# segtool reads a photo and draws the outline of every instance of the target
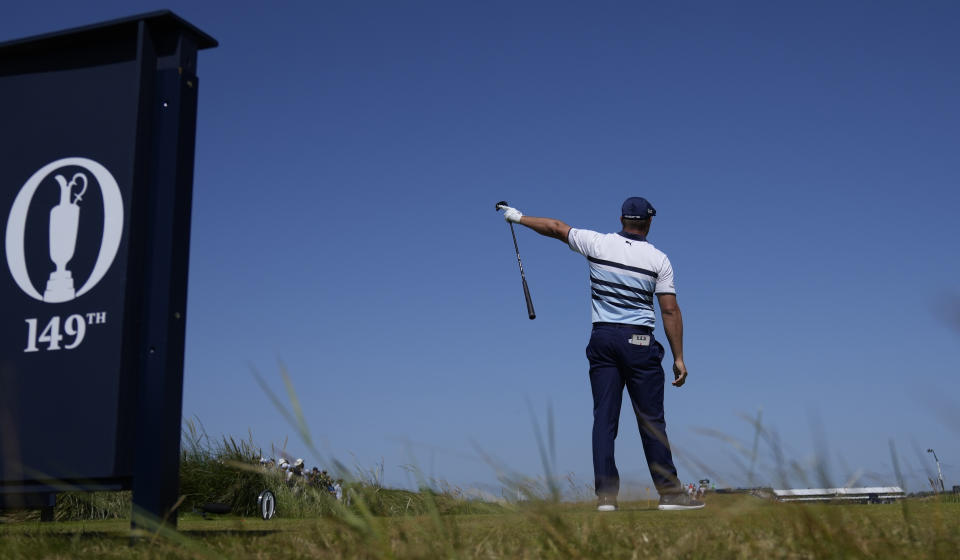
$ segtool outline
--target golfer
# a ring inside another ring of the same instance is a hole
[[[678,479],[666,433],[663,403],[664,394],[663,347],[653,336],[656,318],[652,301],[656,293],[674,360],[674,386],[682,387],[688,375],[683,356],[683,330],[681,312],[677,302],[672,268],[667,256],[646,240],[656,211],[643,197],[630,197],[622,205],[620,232],[607,234],[575,228],[555,219],[526,216],[515,208],[505,207],[505,220],[528,227],[538,233],[567,243],[571,249],[585,256],[589,263],[592,300],[592,334],[586,351],[594,403],[592,440],[595,483],[599,511],[616,511],[619,488],[619,476],[614,457],[614,443],[617,435],[624,386],[628,392],[635,412],[650,473],[660,496],[658,508],[662,510],[700,509],[705,504],[687,495]]]

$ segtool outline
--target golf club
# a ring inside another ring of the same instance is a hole
[[[513,240],[521,276],[522,283],[529,319],[533,320],[536,316],[534,309],[527,282],[525,278],[524,271],[512,222],[508,222]],[[509,206],[506,201],[501,201],[496,204],[496,210],[498,211],[505,207]]]

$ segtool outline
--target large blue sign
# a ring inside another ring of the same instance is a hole
[[[131,204],[134,194],[134,164],[138,110],[138,74],[135,60],[100,66],[0,76],[0,230],[4,237],[0,274],[0,412],[1,479],[5,481],[46,479],[63,480],[130,477],[127,425],[118,422],[120,409],[132,399],[130,377],[136,368],[124,367],[124,326],[130,244]]]
[[[0,303],[0,507],[10,503],[9,496],[45,498],[62,489],[134,489],[135,510],[176,523],[170,514],[177,500],[180,423],[194,142],[198,84],[196,73],[197,50],[217,46],[216,41],[166,10],[0,45]]]

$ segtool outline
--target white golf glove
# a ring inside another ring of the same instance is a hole
[[[523,215],[520,211],[514,208],[506,206],[502,208],[505,210],[504,217],[507,222],[519,223]]]

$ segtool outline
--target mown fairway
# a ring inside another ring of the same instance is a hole
[[[131,548],[126,521],[0,524],[0,558],[125,558],[129,557],[186,558],[222,557],[227,558],[454,558],[615,558],[808,558],[843,557],[960,558],[960,503],[914,500],[892,505],[836,505],[808,506],[769,503],[754,497],[709,495],[707,509],[688,512],[658,512],[645,502],[626,503],[618,513],[597,514],[590,504],[534,504],[507,513],[479,515],[429,515],[413,517],[379,517],[257,520],[234,518],[207,520],[190,515],[180,518],[178,535],[147,538]]]

